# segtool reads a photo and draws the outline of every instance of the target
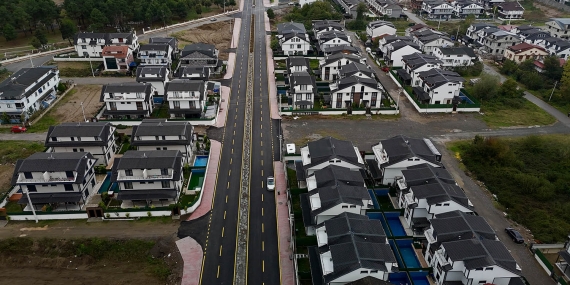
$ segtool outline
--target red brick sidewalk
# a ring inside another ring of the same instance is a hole
[[[291,228],[289,220],[288,204],[286,195],[287,187],[286,179],[284,170],[284,166],[282,162],[274,162],[274,170],[276,189],[275,193],[277,212],[277,225],[279,240],[279,253],[281,272],[281,285],[291,285],[295,284],[295,275],[293,263],[289,256],[293,253],[291,249],[291,244],[288,240],[291,236]]]
[[[274,65],[272,49],[270,48],[271,36],[267,35],[266,38],[266,46],[267,62],[268,84],[269,95],[270,101],[271,115],[272,119],[281,119],[278,108],[277,101],[276,85],[275,81],[274,70]],[[266,31],[270,31],[270,26],[269,19],[265,13],[265,25]]]
[[[229,94],[230,96],[230,88],[222,85],[221,90],[221,95],[220,108],[216,122],[215,127],[224,127],[226,122],[227,117]]]
[[[211,143],[210,148],[209,160],[206,175],[202,189],[202,199],[200,204],[188,219],[188,221],[196,219],[204,215],[211,210],[216,183],[220,157],[221,153],[221,143],[214,140],[210,140]]]
[[[184,261],[182,281],[181,284],[184,285],[199,285],[200,281],[201,267],[201,263],[203,252],[201,247],[193,238],[187,237],[176,241],[176,244]]]

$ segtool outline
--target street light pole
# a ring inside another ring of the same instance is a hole
[[[31,63],[31,67],[34,68],[34,65],[32,59],[32,55],[30,52],[29,56],[30,54],[29,58]],[[33,54],[33,49],[32,52]]]
[[[553,88],[548,101],[550,102],[554,92],[557,85],[558,81],[556,81]]]
[[[403,89],[401,87],[398,93],[397,104],[397,108],[399,114],[400,111],[399,105],[401,94]]]

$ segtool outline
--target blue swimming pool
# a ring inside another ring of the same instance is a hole
[[[411,240],[396,240],[396,242],[397,246],[405,264],[406,268],[421,268],[421,264],[420,264],[413,247],[413,241]]]
[[[389,282],[396,285],[410,285],[412,284],[406,272],[398,272],[396,273],[390,273],[388,277]]]
[[[384,214],[389,227],[393,236],[399,237],[403,236],[407,236],[403,226],[402,225],[399,218],[399,213],[397,212],[385,212]]]
[[[388,195],[389,193],[389,188],[383,188],[381,189],[375,189],[374,191],[376,195],[380,196],[384,195]]]
[[[111,174],[112,173],[108,172],[101,186],[98,191],[98,194],[102,194],[103,192],[107,192],[111,191],[118,192],[118,184],[116,183],[111,183],[110,178],[111,180]]]
[[[207,166],[208,158],[208,156],[203,156],[199,155],[195,157],[194,166],[197,167],[202,167]]]
[[[369,189],[368,191],[373,203],[374,209],[380,209],[380,207],[373,190]]]
[[[428,285],[430,284],[427,278],[428,272],[409,272],[409,274],[411,278],[413,281],[414,285]]]

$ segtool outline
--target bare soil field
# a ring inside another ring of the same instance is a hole
[[[561,11],[555,8],[548,6],[542,4],[538,2],[533,2],[533,5],[537,8],[541,10],[544,14],[546,18],[551,18],[564,17],[565,15],[564,11]]]
[[[182,49],[186,45],[193,43],[201,42],[210,44],[214,44],[219,51],[219,58],[223,60],[228,60],[228,54],[227,49],[229,48],[232,35],[232,31],[230,29],[230,21],[225,21],[223,22],[216,22],[209,24],[203,25],[199,27],[184,31],[172,34],[172,36],[177,38],[179,41],[179,47]]]
[[[86,118],[88,119],[96,115],[96,113],[102,105],[103,103],[99,102],[101,89],[102,85],[78,85],[73,88],[77,91],[70,96],[62,99],[62,100],[57,107],[53,109],[52,114],[59,122],[83,122],[83,117],[81,104],[83,101],[83,106]]]

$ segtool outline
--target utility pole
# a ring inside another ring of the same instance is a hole
[[[549,98],[548,102],[550,102],[554,92],[557,85],[558,81],[556,81],[553,88]]]

